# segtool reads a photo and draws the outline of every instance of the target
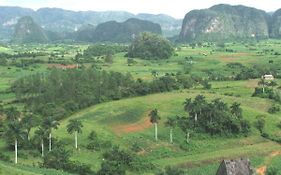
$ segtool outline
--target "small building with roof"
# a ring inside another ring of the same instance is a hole
[[[253,169],[251,167],[249,159],[238,159],[234,160],[223,160],[220,165],[217,171],[216,175],[253,175],[255,174]]]

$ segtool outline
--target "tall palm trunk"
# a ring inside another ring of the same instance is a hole
[[[50,131],[49,136],[49,151],[53,150],[52,149],[52,133]]]
[[[45,140],[41,139],[41,156],[44,157],[44,141]]]
[[[17,152],[18,152],[17,148],[18,142],[17,144],[17,139],[15,139],[15,163],[16,165],[18,161]]]
[[[154,125],[155,129],[155,139],[157,142],[158,138],[158,129],[157,131],[158,127],[157,129],[157,123],[155,121]]]
[[[171,127],[170,132],[170,143],[173,143],[173,129]]]
[[[77,131],[75,131],[75,148],[78,149],[78,142]]]

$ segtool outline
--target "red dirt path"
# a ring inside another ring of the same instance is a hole
[[[68,69],[73,69],[77,68],[77,65],[73,64],[69,65],[55,64],[48,64],[48,68],[53,68]]]
[[[118,135],[120,135],[133,132],[138,132],[146,129],[147,128],[151,127],[153,125],[150,122],[150,121],[149,117],[146,117],[146,118],[139,121],[135,123],[130,124],[126,124],[122,125],[113,126],[113,128],[112,128],[114,132]]]
[[[266,173],[267,166],[265,165],[262,166],[256,169],[256,171],[257,175],[265,175]],[[269,160],[270,162],[272,158],[276,156],[281,155],[281,151],[275,151],[271,153],[268,158]]]

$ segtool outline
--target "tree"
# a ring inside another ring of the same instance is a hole
[[[59,123],[51,117],[47,117],[43,120],[42,127],[42,128],[46,129],[46,130],[49,135],[49,151],[53,150],[52,149],[52,129],[57,129],[59,125]]]
[[[60,146],[47,153],[45,157],[43,159],[43,166],[47,168],[62,169],[67,169],[68,167],[69,160],[70,156],[70,152],[66,150],[62,147]]]
[[[191,98],[187,98],[184,103],[184,110],[187,112],[192,112],[193,106],[192,99]]]
[[[165,123],[165,126],[170,128],[170,143],[173,143],[173,130],[176,126],[177,124],[177,120],[175,118],[171,118],[169,117]]]
[[[190,136],[192,125],[191,127],[191,122],[190,122],[188,117],[178,117],[177,120],[178,125],[181,130],[185,133],[186,137],[186,143],[189,143],[190,141]]]
[[[144,32],[144,33],[139,34],[135,39],[129,48],[128,55],[129,57],[134,58],[138,57],[144,59],[166,59],[170,58],[173,54],[174,50],[172,46],[169,41],[160,36],[148,32]]]
[[[13,107],[9,107],[11,108],[6,109],[5,113],[7,117],[7,120],[10,121],[18,121],[20,118],[20,112],[16,109],[18,108],[11,106]]]
[[[262,92],[265,93],[265,85],[266,83],[264,78],[261,78],[259,82],[258,81],[258,85],[262,85]]]
[[[237,117],[237,118],[241,118],[242,116],[242,110],[239,103],[235,102],[230,106],[231,112],[231,113]]]
[[[44,128],[40,127],[39,126],[38,130],[35,131],[35,137],[39,139],[41,143],[40,142],[41,146],[41,156],[44,157],[44,141],[47,137],[48,134]]]
[[[272,87],[272,89],[276,86],[278,85],[276,81],[271,81],[268,83],[269,84],[267,85]]]
[[[261,134],[264,132],[265,120],[265,116],[263,115],[259,115],[255,118],[257,119],[255,123],[255,127],[258,129]]]
[[[193,104],[193,108],[195,109],[193,109],[195,113],[195,123],[198,119],[198,114],[200,114],[201,116],[202,110],[206,104],[205,97],[202,95],[197,95],[194,100]]]
[[[24,117],[21,122],[22,122],[24,130],[25,129],[26,129],[27,137],[28,140],[30,140],[30,134],[31,128],[37,126],[38,122],[37,118],[36,117],[32,115],[27,115],[29,116]]]
[[[125,175],[127,169],[132,168],[132,164],[134,160],[134,159],[133,155],[129,152],[125,152],[124,150],[121,150],[117,147],[113,147],[112,149],[104,153],[103,156],[104,161],[101,166],[101,169],[96,173],[99,175]]]
[[[5,133],[6,137],[10,138],[14,140],[15,157],[15,164],[17,164],[18,160],[18,140],[23,139],[25,134],[22,129],[22,128],[21,124],[17,121],[13,122],[9,122]]]
[[[203,109],[206,104],[205,97],[202,95],[198,95],[194,98],[196,99],[192,102],[191,98],[187,99],[186,100],[184,103],[184,108],[186,112],[189,112],[189,115],[194,117],[194,126],[198,119],[198,114],[201,114]]]
[[[149,114],[150,118],[150,121],[153,125],[154,123],[155,133],[155,139],[157,142],[158,138],[158,130],[157,126],[160,119],[160,116],[158,115],[158,111],[157,109],[153,109]]]
[[[72,134],[74,131],[75,135],[75,148],[78,149],[78,138],[77,134],[80,133],[82,133],[82,128],[83,126],[81,121],[74,119],[70,120],[69,119],[69,124],[67,126],[67,132],[70,134]]]

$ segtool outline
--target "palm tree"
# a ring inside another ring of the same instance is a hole
[[[153,124],[154,124],[155,130],[155,139],[157,142],[158,138],[158,130],[157,125],[160,119],[160,116],[158,115],[158,111],[159,110],[156,109],[152,110],[149,114],[150,118],[150,122]]]
[[[5,112],[6,116],[7,116],[7,120],[10,121],[18,121],[20,118],[20,112],[16,109],[18,108],[11,106],[13,107],[8,108]]]
[[[52,129],[57,129],[59,124],[58,122],[51,117],[48,117],[44,119],[42,125],[43,128],[46,129],[46,130],[49,135],[49,151],[53,150],[52,149]]]
[[[189,118],[187,117],[177,117],[178,122],[177,120],[178,125],[185,134],[186,136],[186,143],[189,143],[190,139],[191,125],[189,121]]]
[[[29,134],[31,130],[31,128],[37,126],[37,119],[36,117],[32,115],[29,115],[25,117],[22,119],[23,128],[26,129],[27,137],[28,140],[30,140],[30,134]]]
[[[262,85],[262,90],[264,94],[265,92],[265,85],[266,83],[264,78],[262,77],[258,83],[258,85]]]
[[[191,98],[187,98],[183,104],[184,104],[184,109],[187,113],[188,112],[192,109],[192,102]]]
[[[72,134],[74,131],[75,135],[75,148],[78,149],[78,139],[77,135],[78,133],[82,133],[82,129],[83,125],[81,121],[73,119],[71,120],[69,120],[69,124],[67,126],[67,132],[70,134]]]
[[[231,110],[231,113],[237,117],[237,118],[241,118],[242,116],[242,110],[239,103],[235,102],[230,106]]]
[[[169,116],[166,122],[165,121],[165,126],[170,128],[170,143],[173,143],[173,129],[176,127],[177,121],[175,118],[170,118]]]
[[[44,128],[40,127],[39,128],[39,129],[35,131],[35,137],[39,139],[41,143],[41,156],[44,157],[44,139],[47,138],[48,133],[47,132]]]
[[[22,128],[21,124],[17,121],[13,122],[9,122],[9,123],[6,130],[5,135],[9,138],[13,139],[14,140],[15,158],[15,164],[17,164],[18,160],[18,141],[19,139],[23,139],[23,138],[25,134],[22,129]]]

